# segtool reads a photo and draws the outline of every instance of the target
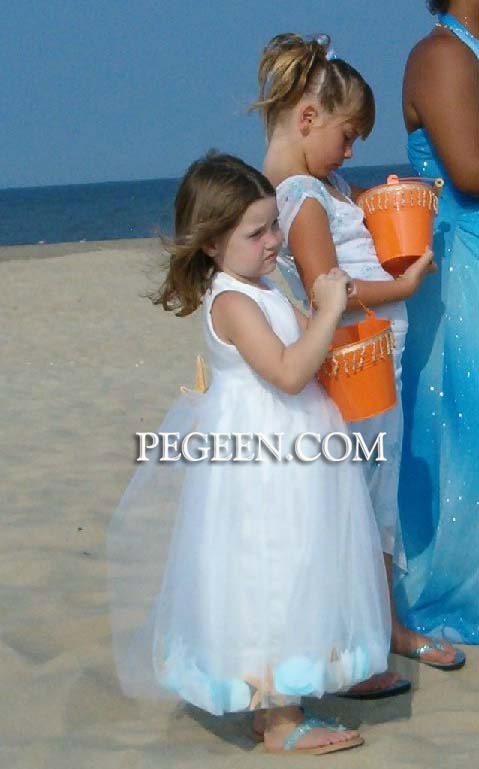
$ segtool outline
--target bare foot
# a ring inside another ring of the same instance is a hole
[[[276,708],[269,711],[266,718],[266,727],[264,733],[264,742],[266,750],[280,750],[284,748],[284,743],[294,729],[305,720],[303,712],[298,707],[289,707],[287,708]],[[347,730],[339,731],[322,727],[315,727],[297,739],[293,750],[324,747],[350,741],[360,736],[357,730]]]
[[[385,553],[384,558],[390,592],[392,621],[392,629],[391,652],[408,657],[414,656],[414,652],[426,645],[434,645],[435,641],[408,628],[401,624],[397,615],[392,587],[393,583],[393,573],[392,556]],[[463,659],[458,659],[456,667],[463,667],[465,656],[447,642],[441,640],[442,649],[432,649],[420,655],[419,659],[425,663],[447,666],[455,662],[456,654]]]
[[[392,636],[391,651],[396,654],[408,657],[416,650],[422,646],[434,644],[434,640],[423,635],[419,634],[394,621]],[[443,665],[453,664],[457,650],[449,643],[441,640],[444,650],[434,649],[420,655],[420,659],[424,662]]]

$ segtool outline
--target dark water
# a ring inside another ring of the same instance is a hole
[[[151,237],[159,229],[167,233],[171,232],[173,202],[178,183],[177,179],[158,179],[137,181],[11,189],[0,190],[0,245],[34,244],[42,242],[49,243]],[[394,172],[402,176],[411,175],[410,166],[400,164],[396,166],[381,166],[346,168],[341,171],[350,183],[368,187],[385,181],[388,174]]]

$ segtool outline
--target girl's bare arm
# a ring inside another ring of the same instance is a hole
[[[337,266],[337,257],[329,226],[328,218],[323,206],[315,199],[309,198],[304,201],[290,228],[288,242],[308,297],[311,297],[311,291],[315,278],[320,274],[326,274],[332,267]],[[431,256],[421,258],[400,277],[394,280],[376,281],[355,280],[356,293],[348,301],[347,310],[358,309],[362,303],[368,306],[375,306],[408,298],[415,292],[428,269],[427,265],[431,263]]]
[[[214,301],[211,312],[215,331],[220,338],[227,343],[234,345],[245,360],[262,378],[281,390],[290,394],[298,394],[313,377],[315,373],[321,365],[329,349],[333,335],[342,312],[341,303],[334,300],[320,309],[310,321],[301,338],[291,345],[286,346],[273,331],[265,316],[255,301],[239,292],[229,291],[220,294]]]

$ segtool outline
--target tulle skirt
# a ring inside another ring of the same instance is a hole
[[[183,395],[170,410],[157,433],[174,432],[182,436],[194,429],[200,433],[283,433],[281,460],[264,451],[262,461],[159,461],[159,448],[149,452],[149,461],[138,468],[111,520],[108,541],[112,595],[111,619],[117,669],[125,694],[135,697],[178,697],[214,714],[298,703],[303,695],[320,697],[326,692],[337,692],[386,669],[390,638],[390,608],[381,544],[361,466],[348,460],[336,462],[320,458],[311,462],[288,458],[295,438],[303,432],[326,433],[347,431],[338,412],[319,386],[311,383],[297,396],[286,395],[255,378],[226,386],[219,376],[205,394]],[[316,455],[317,443],[304,441],[304,456]]]

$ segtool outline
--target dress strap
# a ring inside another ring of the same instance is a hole
[[[218,294],[227,291],[236,291],[247,295],[254,299],[257,303],[262,304],[261,300],[263,296],[272,293],[279,292],[274,282],[267,277],[263,277],[262,281],[265,287],[263,288],[241,281],[226,273],[222,272],[217,272],[213,278],[210,289],[206,292],[204,301],[211,305]]]
[[[352,191],[350,186],[346,179],[337,172],[332,171],[329,175],[329,179],[335,188],[344,196],[352,203]]]
[[[237,352],[234,346],[225,342],[218,337],[214,329],[211,316],[211,308],[216,297],[220,294],[226,291],[233,291],[245,294],[255,301],[262,311],[270,325],[272,325],[270,316],[266,305],[262,298],[266,295],[275,293],[281,295],[273,281],[266,277],[262,279],[265,285],[264,289],[241,281],[226,273],[222,272],[217,272],[214,276],[210,287],[204,296],[203,301],[203,306],[204,320],[207,328],[211,336],[221,345]]]
[[[439,14],[438,18],[439,20],[438,26],[441,26],[449,29],[464,43],[469,47],[479,60],[479,38],[476,37],[462,24],[455,17],[450,14]]]

